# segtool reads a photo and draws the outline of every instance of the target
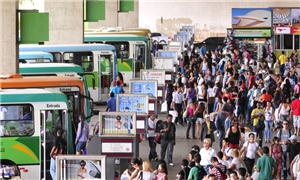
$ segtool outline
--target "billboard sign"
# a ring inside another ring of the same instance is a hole
[[[264,28],[271,27],[272,23],[272,9],[270,8],[232,8],[232,28]]]

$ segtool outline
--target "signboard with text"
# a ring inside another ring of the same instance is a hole
[[[158,84],[166,85],[165,84],[165,71],[163,70],[141,70],[141,80],[157,80]]]

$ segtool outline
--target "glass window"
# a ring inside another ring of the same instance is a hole
[[[293,35],[287,34],[285,35],[284,36],[284,45],[283,49],[293,49]]]
[[[3,136],[29,136],[33,134],[34,132],[33,108],[31,105],[27,104],[25,105],[0,105],[0,137]]]
[[[94,68],[93,59],[93,53],[89,51],[90,52],[66,52],[63,54],[64,62],[77,64],[78,65],[82,66],[84,71],[87,72],[92,72]]]
[[[117,54],[117,58],[120,58],[125,59],[129,58],[129,42],[113,42],[107,41],[106,44],[110,44],[114,46],[116,50]]]
[[[54,52],[53,54],[52,52],[53,58],[53,62],[61,62],[62,60],[62,54],[59,52]]]
[[[294,44],[295,42],[294,47],[295,49],[300,49],[299,46],[300,48],[300,46],[299,42],[300,44],[299,38],[300,40],[300,35],[295,35],[295,40]]]

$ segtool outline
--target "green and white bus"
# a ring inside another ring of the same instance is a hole
[[[92,73],[84,72],[83,68],[80,66],[75,64],[69,63],[47,63],[21,64],[20,62],[19,67],[19,73],[23,75],[24,76],[62,76],[75,77],[80,79],[84,82],[85,90],[85,94],[84,94],[87,98],[91,98],[94,102],[102,102],[107,101],[110,88],[110,86],[103,86],[104,84],[102,81],[106,78],[98,78],[97,73]],[[101,79],[100,83],[99,81]]]
[[[0,92],[0,145],[0,173],[2,176],[0,179],[5,178],[10,179],[15,177],[19,177],[22,179],[45,179],[50,177],[49,166],[50,168],[50,152],[54,139],[54,135],[59,128],[63,131],[63,137],[66,141],[67,145],[65,152],[68,154],[74,154],[74,142],[72,128],[71,129],[72,121],[70,123],[68,101],[66,95],[58,91],[39,89],[2,89]]]
[[[84,43],[99,43],[110,44],[114,46],[116,50],[117,54],[117,63],[118,71],[122,73],[125,82],[129,82],[129,80],[134,78],[138,78],[140,74],[140,69],[152,69],[152,62],[151,47],[152,49],[151,39],[149,31],[143,30],[123,30],[125,31],[111,32],[86,32],[84,38]]]
[[[92,97],[95,102],[105,101],[108,97],[111,84],[118,74],[117,59],[115,48],[114,46],[106,44],[57,44],[55,45],[20,45],[19,48],[20,52],[37,51],[41,51],[51,53],[53,56],[53,62],[58,63],[73,63],[78,65],[82,67],[85,74],[88,86]],[[95,82],[95,88],[93,88],[93,82]],[[103,95],[104,97],[100,96]]]

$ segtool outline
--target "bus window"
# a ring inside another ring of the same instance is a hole
[[[53,57],[53,62],[62,62],[62,54],[59,52],[54,52],[52,53]]]
[[[25,105],[1,105],[0,108],[0,136],[29,136],[33,135],[34,131],[33,111],[33,107],[31,105],[27,104]]]
[[[106,44],[109,44],[114,46],[116,50],[117,54],[117,58],[126,59],[130,58],[129,57],[129,42],[121,42],[107,41]]]
[[[93,53],[91,52],[66,52],[63,54],[64,62],[77,64],[78,65],[82,66],[84,71],[87,72],[92,72],[94,70],[93,59]]]

